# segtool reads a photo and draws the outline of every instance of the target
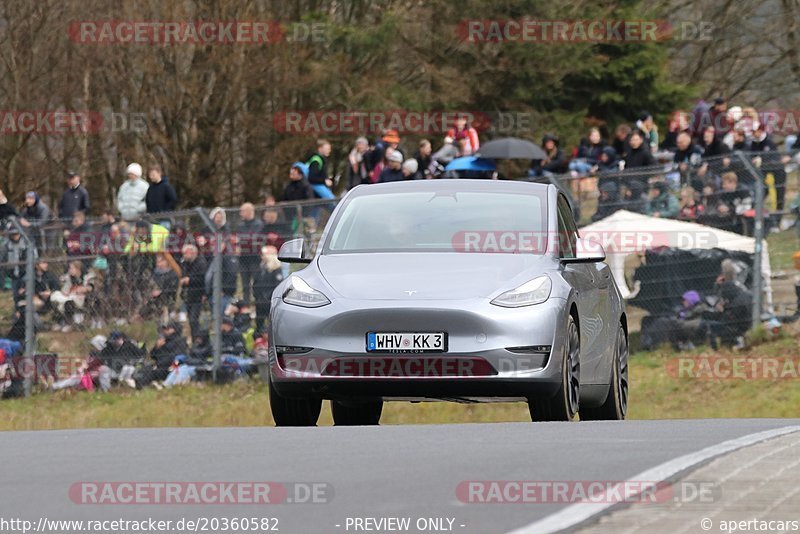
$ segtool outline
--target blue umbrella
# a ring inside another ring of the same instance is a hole
[[[475,156],[468,156],[454,159],[445,167],[445,171],[492,171],[496,170],[496,166],[493,160],[482,158]]]

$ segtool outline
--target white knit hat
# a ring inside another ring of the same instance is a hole
[[[141,178],[142,174],[142,168],[140,164],[136,163],[132,163],[127,166],[126,171],[126,175],[129,174],[134,174],[137,178]]]
[[[416,173],[418,169],[418,161],[413,158],[405,160],[402,165],[402,168],[412,174]]]
[[[392,153],[388,155],[387,160],[391,162],[403,163],[403,154],[398,151],[393,151]]]
[[[220,213],[222,214],[222,225],[226,224],[227,220],[227,218],[226,213],[224,209],[220,207],[215,207],[210,211],[209,216],[212,221],[213,221],[217,214]]]
[[[95,350],[100,351],[105,347],[107,340],[106,336],[101,335],[97,335],[90,339],[90,344]]]

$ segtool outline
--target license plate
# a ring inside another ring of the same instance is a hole
[[[446,352],[447,348],[447,338],[446,333],[442,332],[424,333],[389,333],[371,332],[367,334],[367,352],[384,352],[405,353],[434,352]]]

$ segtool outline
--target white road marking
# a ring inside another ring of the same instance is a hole
[[[750,434],[713,445],[698,451],[673,459],[636,475],[624,482],[620,482],[617,486],[632,487],[634,482],[646,480],[657,483],[665,481],[690,468],[718,456],[773,438],[800,431],[800,426],[789,426]],[[522,527],[509,532],[508,534],[546,534],[558,532],[575,526],[586,521],[591,518],[604,512],[616,504],[609,498],[598,498],[597,502],[572,504],[551,515]],[[612,496],[617,487],[607,490]]]

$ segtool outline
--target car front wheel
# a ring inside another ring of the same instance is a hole
[[[275,389],[270,378],[269,383],[269,396],[271,412],[276,426],[316,426],[321,411],[322,401],[321,397],[289,398],[281,396]]]
[[[628,400],[628,348],[627,337],[621,324],[617,332],[614,357],[612,364],[612,375],[606,400],[603,405],[596,408],[586,408],[580,410],[580,420],[624,420],[626,416]]]
[[[529,400],[529,411],[533,421],[573,421],[578,412],[579,402],[580,374],[580,341],[578,328],[573,316],[569,314],[565,330],[565,338],[561,372],[561,383],[556,394],[548,398],[535,397]]]

